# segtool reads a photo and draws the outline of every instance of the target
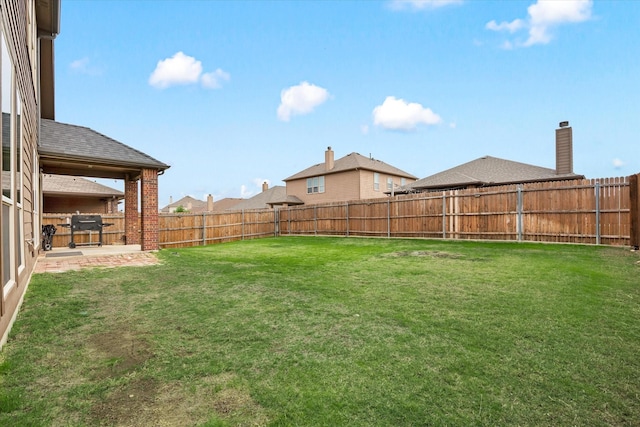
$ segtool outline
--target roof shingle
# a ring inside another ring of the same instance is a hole
[[[471,186],[511,184],[530,182],[578,179],[585,177],[577,174],[556,174],[556,170],[523,163],[487,156],[485,156],[474,160],[435,174],[406,185],[403,190],[441,189]]]
[[[353,152],[335,161],[333,169],[326,170],[325,163],[320,163],[310,167],[283,180],[287,181],[342,172],[351,170],[362,169],[413,179],[417,179],[417,177],[379,160],[363,156],[355,152]]]

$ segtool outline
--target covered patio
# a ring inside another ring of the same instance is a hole
[[[133,148],[86,127],[62,123],[47,119],[41,119],[41,135],[38,148],[41,173],[113,179],[120,179],[124,181],[125,235],[127,245],[140,245],[141,251],[158,250],[158,178],[169,166]],[[138,200],[140,200],[140,210],[138,210]]]

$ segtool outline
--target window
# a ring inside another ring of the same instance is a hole
[[[379,191],[380,184],[379,183],[380,178],[379,173],[375,172],[374,173],[374,191]]]
[[[15,80],[13,69],[4,35],[0,27],[0,99],[1,109],[0,124],[2,128],[1,176],[2,196],[2,287],[5,295],[10,291],[15,281],[15,272],[14,267],[16,258],[15,243],[16,235],[18,234],[14,209],[16,196],[15,185],[16,146],[15,139],[15,123],[11,120],[14,114],[13,107],[15,100],[14,96]]]
[[[406,180],[405,178],[401,178],[401,186],[405,186],[406,184]]]
[[[388,191],[392,191],[393,189],[393,178],[389,177],[387,179],[387,189]]]
[[[307,194],[320,193],[324,193],[325,189],[324,176],[320,176],[318,177],[308,178],[307,181]]]
[[[18,246],[17,257],[19,273],[24,267],[24,246],[25,242],[24,227],[24,215],[23,202],[24,192],[23,190],[24,182],[22,160],[23,162],[23,142],[22,138],[24,133],[21,128],[22,123],[21,116],[22,103],[19,91],[16,90],[16,114],[14,115],[15,123],[15,143],[14,143],[16,154],[16,170],[15,175],[16,191],[15,202],[17,210],[17,215],[16,219],[17,223],[15,228],[16,232],[16,242]]]

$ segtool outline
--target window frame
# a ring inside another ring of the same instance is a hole
[[[325,192],[325,176],[316,176],[307,178],[306,182],[307,190],[307,194],[320,194]]]

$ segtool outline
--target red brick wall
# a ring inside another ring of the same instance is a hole
[[[134,180],[125,180],[125,235],[127,244],[140,244],[140,233],[138,227],[138,182]]]
[[[158,215],[159,211],[158,204],[158,177],[157,170],[147,169],[142,170],[141,189],[141,249],[144,251],[159,249],[158,238]]]

